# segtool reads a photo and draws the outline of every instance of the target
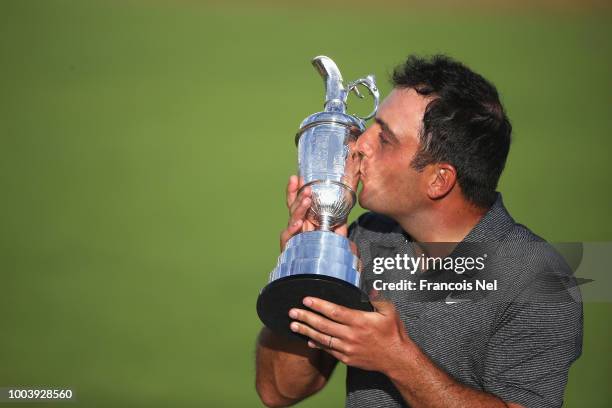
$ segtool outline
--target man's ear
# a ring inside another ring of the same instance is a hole
[[[427,188],[427,193],[430,199],[436,200],[444,197],[452,190],[456,183],[456,169],[451,164],[445,163],[435,163],[432,168],[431,175]]]

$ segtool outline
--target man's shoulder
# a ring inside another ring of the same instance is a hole
[[[525,226],[521,224],[515,223],[504,238],[500,243],[500,248],[511,248],[519,249],[523,263],[529,265],[531,270],[548,271],[551,267],[557,273],[565,275],[572,273],[565,259],[556,246],[535,233]]]
[[[397,234],[404,234],[400,225],[393,219],[385,215],[373,212],[365,212],[349,225],[349,238],[353,239],[364,235]],[[517,223],[508,215],[508,219],[503,221],[509,222],[504,235],[495,239],[504,242],[546,242],[545,239],[535,233],[523,224]],[[488,223],[487,229],[496,229],[495,223]]]
[[[546,240],[524,225],[513,221],[513,225],[509,229],[508,234],[504,237],[503,241],[510,242],[540,242],[545,244]]]
[[[577,287],[578,283],[575,278],[573,269],[567,261],[565,256],[556,245],[547,241],[522,224],[515,223],[502,240],[494,245],[498,246],[496,251],[499,280],[505,282],[501,288],[507,292],[505,296],[512,295],[513,301],[520,303],[526,302],[551,304],[572,303],[579,309],[580,292]]]

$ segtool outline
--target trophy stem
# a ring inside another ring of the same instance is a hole
[[[319,230],[324,231],[331,231],[332,218],[330,215],[326,214],[325,215],[321,215],[320,225],[319,226]]]

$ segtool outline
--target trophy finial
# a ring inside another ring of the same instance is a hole
[[[312,59],[312,63],[323,78],[325,82],[326,93],[324,106],[326,112],[338,112],[345,113],[346,107],[347,92],[343,84],[343,80],[340,71],[334,61],[330,58],[326,56],[318,56]]]

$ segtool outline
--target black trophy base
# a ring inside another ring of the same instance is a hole
[[[364,311],[374,311],[365,293],[353,285],[340,279],[324,275],[308,274],[299,274],[278,279],[268,284],[262,291],[257,300],[257,312],[262,322],[275,333],[294,338],[306,339],[305,337],[291,331],[289,327],[292,320],[288,315],[290,308],[298,308],[307,309],[302,302],[304,297],[309,296],[320,298],[349,308]]]

